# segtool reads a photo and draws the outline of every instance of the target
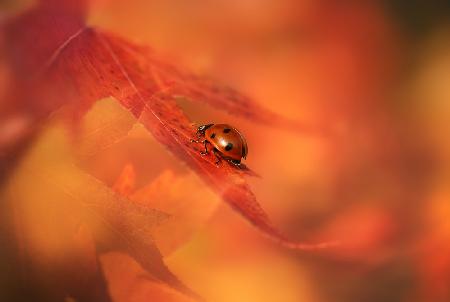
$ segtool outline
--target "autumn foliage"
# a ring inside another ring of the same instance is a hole
[[[435,57],[431,48],[411,78],[399,83],[406,60],[400,54],[409,44],[381,5],[370,1],[364,4],[302,4],[288,0],[250,8],[235,1],[217,1],[223,10],[208,2],[185,7],[176,1],[148,3],[144,1],[117,2],[40,0],[8,15],[1,23],[0,96],[1,207],[4,271],[0,281],[7,302],[22,297],[46,301],[299,301],[326,301],[337,294],[342,301],[363,301],[375,290],[374,301],[385,300],[378,289],[391,282],[397,289],[385,294],[390,300],[444,301],[450,296],[445,282],[450,281],[446,220],[448,216],[446,181],[449,150],[442,121],[447,117],[438,103],[423,105],[430,85],[449,74],[430,58]],[[249,137],[249,159],[240,169],[224,161],[217,167],[213,155],[201,156],[202,145],[191,142],[199,123],[232,121]],[[147,12],[150,26],[132,26],[141,11]],[[188,20],[197,20],[192,30],[174,15],[178,8]],[[152,37],[135,43],[140,32]],[[223,22],[232,15],[236,23]],[[415,282],[421,286],[403,290]],[[343,280],[341,288],[334,279]]]

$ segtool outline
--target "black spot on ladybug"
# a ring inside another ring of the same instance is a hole
[[[230,151],[233,147],[233,144],[232,143],[228,143],[225,148],[226,151]]]
[[[225,133],[228,133],[232,130],[230,128],[226,128],[222,131]]]
[[[214,133],[212,133],[210,136],[211,140],[212,139],[217,135]]]

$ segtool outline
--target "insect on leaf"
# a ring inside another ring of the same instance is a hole
[[[307,244],[294,242],[285,237],[272,223],[258,202],[245,179],[252,172],[247,169],[239,169],[225,162],[217,168],[213,156],[200,156],[201,147],[190,142],[195,132],[189,119],[177,105],[176,100],[180,95],[190,99],[208,103],[233,113],[258,122],[285,125],[290,123],[261,107],[255,102],[229,89],[181,70],[159,58],[150,48],[134,44],[111,33],[86,26],[81,14],[74,14],[64,8],[64,4],[56,4],[50,8],[42,5],[12,21],[4,28],[7,41],[11,47],[9,59],[17,74],[19,81],[15,87],[21,87],[18,102],[33,108],[43,116],[53,111],[62,104],[69,104],[73,107],[72,114],[76,120],[99,99],[112,96],[133,115],[138,122],[142,123],[158,142],[164,145],[178,158],[183,161],[194,171],[224,200],[250,222],[270,237],[286,246],[297,249],[314,249],[327,247],[335,243]],[[29,75],[26,81],[22,80],[23,73]],[[24,91],[23,86],[30,87]]]

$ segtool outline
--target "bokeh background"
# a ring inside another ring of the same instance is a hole
[[[257,301],[297,302],[302,301],[374,301],[450,301],[450,5],[444,1],[217,0],[115,1],[93,1],[89,14],[89,24],[115,32],[131,40],[150,45],[160,53],[200,74],[209,74],[250,96],[271,110],[287,117],[332,129],[334,134],[329,136],[311,133],[302,135],[258,124],[223,113],[219,108],[208,108],[187,102],[179,103],[196,123],[227,122],[242,130],[248,140],[250,154],[246,163],[263,177],[249,180],[258,199],[276,223],[292,237],[300,240],[343,239],[347,243],[338,248],[314,252],[290,251],[268,240],[213,194],[194,174],[139,128],[133,129],[127,138],[95,155],[83,157],[81,168],[112,187],[125,169],[134,170],[137,188],[152,186],[151,193],[160,202],[154,206],[176,214],[175,222],[156,233],[155,237],[169,267],[190,287],[210,301],[224,302]],[[114,301],[189,301],[185,297],[163,286],[138,278],[140,268],[124,255],[106,254],[100,258]],[[5,19],[33,5],[32,1],[1,1],[1,17]],[[11,157],[2,157],[3,187],[10,191],[9,177],[15,177],[17,166],[6,163]],[[44,208],[37,219],[31,212],[19,218],[35,228],[51,218]],[[32,193],[32,180],[20,175],[13,185]],[[8,84],[8,69],[4,65],[0,72],[0,95]],[[106,101],[101,110],[120,116],[121,111]],[[11,133],[3,132],[0,142],[6,146]],[[47,239],[35,239],[37,245],[48,245]],[[20,163],[27,155],[14,158]],[[6,104],[9,100],[1,99],[0,106]]]

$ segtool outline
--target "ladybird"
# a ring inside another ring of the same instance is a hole
[[[199,143],[203,143],[205,150],[200,153],[203,155],[210,153],[207,146],[209,143],[212,147],[212,151],[217,158],[216,165],[219,164],[222,158],[239,167],[241,163],[241,159],[246,157],[248,153],[248,148],[246,140],[242,134],[235,128],[227,124],[206,124],[198,127],[196,134],[197,134],[198,140],[190,140]]]

